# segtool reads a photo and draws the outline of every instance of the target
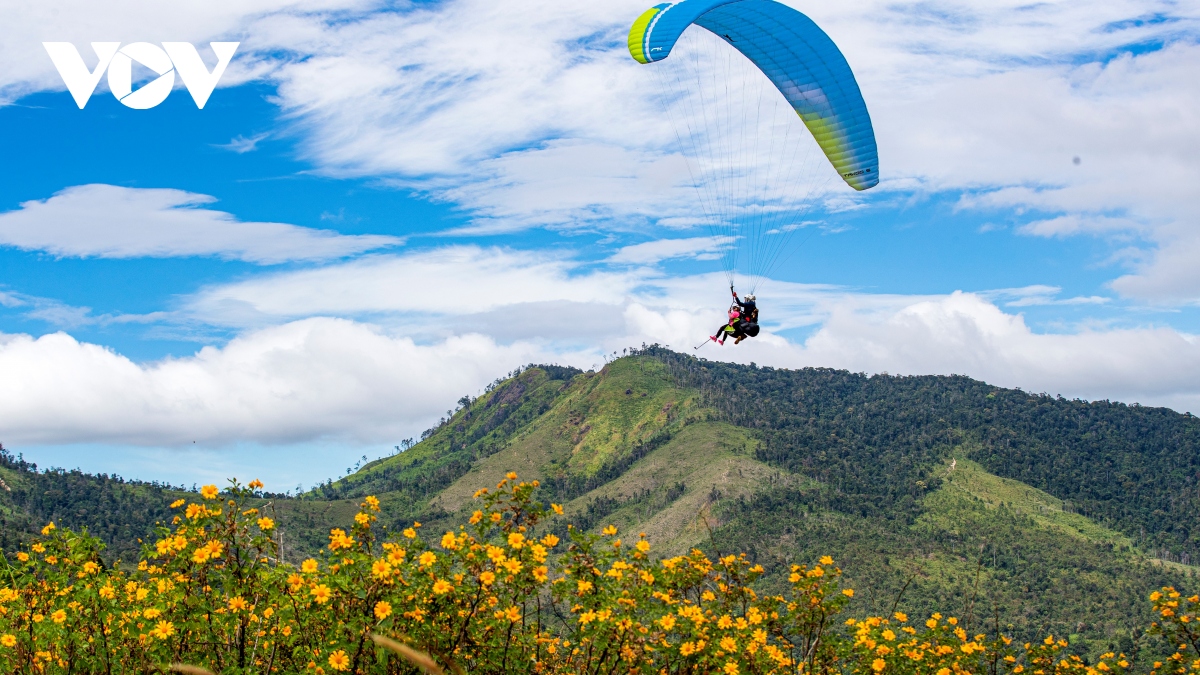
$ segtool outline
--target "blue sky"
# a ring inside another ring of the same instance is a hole
[[[182,483],[259,476],[281,490],[339,475],[363,456],[378,457],[517,365],[551,361],[591,368],[622,347],[655,341],[690,351],[721,319],[727,291],[707,228],[678,225],[697,210],[664,121],[644,90],[651,82],[623,49],[624,30],[643,7],[632,0],[585,7],[523,0],[499,8],[479,0],[413,4],[266,0],[179,11],[131,1],[101,11],[79,2],[19,10],[0,45],[0,271],[0,443],[36,462]],[[1200,411],[1199,297],[1200,125],[1198,4],[1185,2],[978,4],[946,1],[801,8],[833,35],[856,70],[879,138],[883,183],[867,193],[833,190],[817,201],[801,246],[761,289],[765,335],[738,348],[707,346],[703,356],[791,367],[818,365],[890,373],[963,373],[1004,386]],[[153,110],[127,109],[101,85],[83,110],[76,108],[40,42],[72,40],[91,66],[90,40],[242,42],[220,86],[201,110],[180,87]]]

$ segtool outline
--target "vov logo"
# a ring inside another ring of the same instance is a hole
[[[161,47],[145,42],[135,42],[122,47],[120,42],[92,42],[91,46],[99,59],[95,70],[89,70],[75,46],[68,42],[42,42],[68,89],[80,109],[84,108],[105,72],[111,92],[125,106],[136,109],[150,109],[164,101],[173,89],[177,73],[199,109],[203,108],[231,60],[240,42],[211,42],[210,46],[219,61],[210,73],[193,44],[182,42],[164,42]],[[134,60],[159,75],[156,79],[133,91],[132,73]]]

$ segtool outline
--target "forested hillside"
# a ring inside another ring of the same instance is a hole
[[[999,388],[965,377],[863,375],[828,369],[788,370],[703,362],[663,350],[652,351],[669,366],[681,385],[703,389],[706,403],[730,423],[758,430],[764,443],[757,454],[763,461],[817,478],[827,486],[819,498],[833,509],[863,516],[916,518],[923,495],[939,486],[939,477],[930,472],[956,449],[998,476],[1021,481],[1066,501],[1066,508],[1105,523],[1132,537],[1138,546],[1160,557],[1188,564],[1197,557],[1200,538],[1200,420],[1189,414],[1106,401],[1086,402]]]
[[[168,505],[180,491],[161,484],[127,481],[115,476],[85,474],[77,470],[38,470],[37,466],[13,455],[0,446],[0,529],[0,546],[9,551],[29,533],[52,521],[75,530],[84,529],[106,542],[112,555],[128,560],[135,559],[138,548],[137,539],[146,535],[158,521],[170,520]]]
[[[1162,585],[1194,586],[1200,530],[1200,422],[1190,415],[1120,403],[1077,401],[998,388],[964,377],[869,376],[827,369],[788,370],[710,362],[651,346],[593,373],[552,366],[531,366],[495,382],[479,398],[463,397],[456,411],[403,451],[295,499],[258,493],[277,513],[285,557],[298,557],[325,545],[330,526],[340,526],[367,494],[380,497],[380,523],[398,530],[419,519],[431,532],[461,519],[476,489],[497,483],[509,470],[540,482],[538,498],[563,503],[568,520],[587,530],[615,523],[625,531],[644,531],[662,553],[743,551],[767,569],[763,587],[782,584],[789,563],[832,554],[858,592],[851,610],[884,614],[901,599],[908,608],[949,610],[1028,636],[1049,632],[1068,635],[1081,653],[1134,648],[1148,619],[1145,595]],[[4,453],[0,473],[12,492],[0,492],[6,549],[18,535],[51,519],[69,527],[86,526],[117,551],[130,551],[177,494],[171,488],[61,471],[37,472]]]

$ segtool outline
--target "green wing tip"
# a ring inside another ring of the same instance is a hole
[[[652,7],[641,14],[631,27],[628,38],[628,46],[631,56],[640,63],[645,64],[651,63],[644,51],[646,33],[652,20],[661,10],[656,7]]]

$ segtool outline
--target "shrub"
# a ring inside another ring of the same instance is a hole
[[[477,509],[460,528],[425,539],[419,523],[389,536],[377,525],[378,500],[367,496],[349,529],[333,529],[322,557],[295,565],[280,561],[273,517],[252,506],[259,483],[203,488],[200,501],[172,503],[178,515],[145,546],[136,568],[104,565],[99,540],[46,525],[41,537],[0,565],[0,667],[15,673],[134,673],[161,672],[373,674],[450,670],[457,673],[863,673],[1090,673],[1119,674],[1131,667],[1126,656],[1109,654],[1093,665],[1066,653],[1067,641],[1052,637],[1016,650],[1004,635],[969,634],[954,617],[912,622],[903,614],[838,621],[854,593],[839,586],[840,571],[827,556],[811,566],[792,565],[785,595],[761,594],[754,589],[764,569],[737,555],[711,559],[696,549],[683,556],[656,558],[643,534],[623,539],[612,525],[598,535],[568,529],[569,542],[560,541],[544,522],[563,511],[532,500],[538,481],[521,482],[512,473],[494,489],[476,492]],[[1163,620],[1152,628],[1180,649],[1148,671],[1161,674],[1200,670],[1195,619],[1199,601],[1166,588],[1151,598]]]

